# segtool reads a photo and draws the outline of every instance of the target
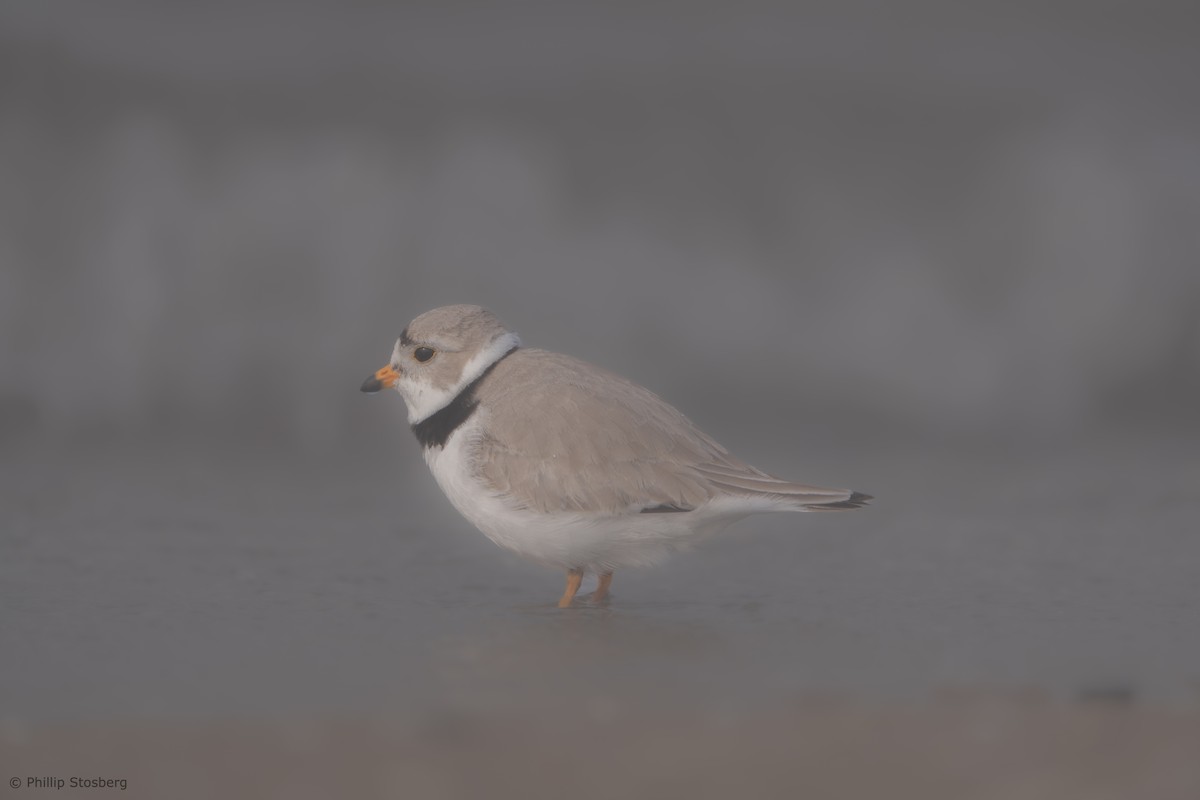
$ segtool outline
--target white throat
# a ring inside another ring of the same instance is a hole
[[[404,396],[408,410],[408,420],[410,424],[418,423],[445,407],[463,390],[498,360],[515,347],[520,347],[521,341],[517,333],[509,332],[499,336],[477,353],[465,364],[459,379],[455,384],[447,388],[438,388],[425,383],[414,382],[406,384]]]

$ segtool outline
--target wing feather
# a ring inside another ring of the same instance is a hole
[[[680,412],[648,390],[614,374],[564,355],[524,348],[501,362],[479,391],[490,419],[477,440],[474,461],[479,475],[495,492],[512,497],[523,506],[539,512],[630,513],[656,508],[693,509],[719,495],[762,496],[789,500],[797,505],[847,503],[853,495],[849,490],[824,489],[777,479],[740,461],[700,430]]]

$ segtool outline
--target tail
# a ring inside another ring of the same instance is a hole
[[[779,479],[748,467],[706,465],[699,469],[710,485],[722,492],[732,495],[769,501],[776,505],[777,510],[818,511],[837,511],[863,508],[874,498],[867,494],[847,489],[830,489],[812,486]]]
[[[830,503],[803,503],[805,510],[816,511],[834,511],[856,509],[864,507],[869,504],[873,497],[869,495],[859,492],[850,490],[849,495],[846,499]]]

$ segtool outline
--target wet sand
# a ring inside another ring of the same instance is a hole
[[[920,705],[872,705],[815,699],[748,716],[708,716],[685,713],[668,717],[567,705],[547,716],[442,716],[411,723],[368,718],[176,724],[101,724],[7,730],[0,748],[0,762],[18,774],[125,778],[128,797],[212,798],[453,798],[772,797],[1002,798],[1030,800],[1192,800],[1200,794],[1200,712],[1096,703],[1058,704],[1025,698],[978,695]],[[9,796],[41,796],[37,790],[23,788]],[[95,789],[88,796],[119,792]]]
[[[762,517],[654,571],[619,573],[610,605],[553,609],[562,578],[500,551],[455,517],[412,448],[373,452],[365,440],[345,452],[287,452],[268,444],[204,442],[21,444],[5,449],[0,497],[0,761],[13,776],[122,777],[134,797],[686,797],[775,796],[959,798],[1189,798],[1200,795],[1200,591],[1195,576],[1200,483],[1188,441],[1128,436],[1055,447],[919,448],[885,441],[815,443],[803,456],[830,476],[853,475],[880,503],[850,514]],[[769,469],[794,459],[750,431],[749,455]],[[10,796],[38,796],[31,786]]]

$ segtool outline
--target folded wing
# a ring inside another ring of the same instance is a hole
[[[688,512],[718,497],[742,497],[760,501],[764,510],[777,505],[781,510],[837,510],[861,507],[869,497],[848,490],[820,488],[777,479],[740,461],[690,422],[683,414],[643,387],[567,356],[531,349],[518,351],[498,365],[491,386],[482,387],[491,421],[475,443],[475,463],[480,476],[492,489],[539,513],[572,512],[604,514]]]

